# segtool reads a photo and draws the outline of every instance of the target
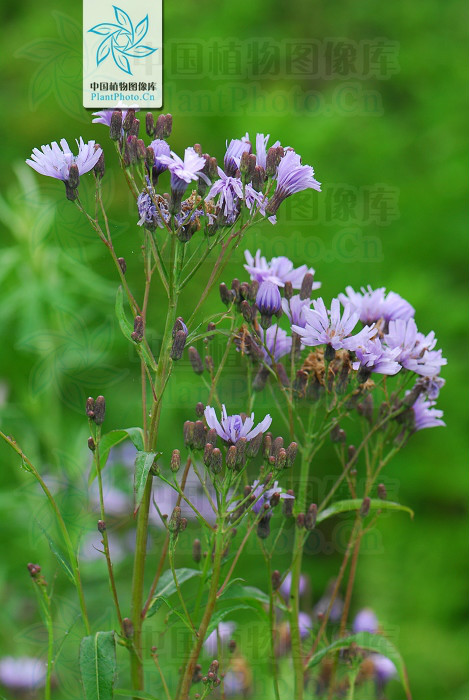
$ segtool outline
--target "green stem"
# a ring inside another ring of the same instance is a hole
[[[0,430],[0,437],[13,448],[27,466],[29,471],[35,476],[47,498],[56,516],[58,524],[66,546],[78,595],[83,622],[88,636],[91,632],[90,627],[79,569],[78,559],[76,555],[66,526],[59,509],[50,491],[37,470],[18,445],[12,438],[7,436]]]

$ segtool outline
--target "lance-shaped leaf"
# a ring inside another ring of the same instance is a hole
[[[150,452],[138,451],[135,462],[134,485],[135,504],[134,509],[134,514],[136,513],[142,500],[149,473],[152,466],[156,458],[162,454],[158,452]]]
[[[407,699],[411,700],[411,696],[406,669],[401,655],[392,642],[382,635],[368,632],[361,632],[338,640],[326,647],[316,652],[308,662],[306,668],[310,668],[320,663],[324,657],[330,653],[341,649],[350,647],[352,643],[356,644],[359,648],[385,656],[393,662],[396,668],[405,691]]]
[[[154,615],[158,611],[165,600],[177,591],[172,572],[171,570],[167,570],[162,575],[159,581],[154,597],[148,610],[147,617]],[[194,577],[202,575],[200,570],[186,568],[177,568],[175,571],[179,586]]]
[[[141,428],[136,427],[129,428],[111,431],[102,436],[100,442],[100,464],[101,470],[105,467],[109,456],[110,450],[127,439],[129,438],[138,451],[143,451],[143,432]],[[96,477],[96,466],[93,461],[88,481],[89,487]]]
[[[316,522],[319,523],[331,517],[342,513],[359,510],[363,503],[363,499],[348,499],[346,500],[339,501],[322,511],[318,513]],[[395,502],[378,499],[370,499],[370,510],[386,510],[407,512],[412,519],[414,516],[414,512],[408,507]]]
[[[83,638],[80,647],[80,670],[86,700],[112,700],[114,683],[116,672],[116,648],[115,635],[114,631],[102,632]]]
[[[70,564],[63,553],[61,552],[60,548],[54,541],[43,527],[39,521],[36,521],[39,527],[46,538],[48,542],[51,552],[53,553],[64,572],[70,581],[75,585],[76,583],[73,573],[72,568]]]

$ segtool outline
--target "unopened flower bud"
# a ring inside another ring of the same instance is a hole
[[[146,146],[143,140],[141,139],[137,139],[137,159],[140,161],[146,161]]]
[[[88,438],[88,447],[93,453],[96,449],[96,444],[94,439],[92,436]]]
[[[97,178],[102,179],[105,173],[105,164],[104,151],[102,150],[99,158],[93,169],[94,172]],[[99,144],[95,144],[95,152],[99,148],[101,148]]]
[[[39,575],[41,571],[41,567],[39,565],[31,563],[27,563],[27,568],[30,574],[31,578],[35,578]]]
[[[287,490],[287,495],[292,496],[292,498],[287,498],[283,499],[283,506],[282,511],[284,516],[288,518],[293,516],[293,511],[295,498],[294,500],[294,493],[292,489]]]
[[[251,323],[253,318],[253,310],[251,306],[248,301],[245,300],[241,302],[240,309],[244,319],[247,323]]]
[[[105,398],[102,396],[97,396],[94,407],[94,420],[97,425],[101,425],[104,421],[106,408],[105,402]]]
[[[252,176],[252,185],[254,190],[258,192],[262,191],[265,181],[265,171],[262,166],[256,165],[254,172]]]
[[[256,305],[261,315],[261,326],[265,329],[270,327],[272,316],[278,314],[281,310],[281,298],[278,286],[272,282],[268,281],[265,281],[260,284],[256,299]]]
[[[288,468],[292,467],[295,461],[298,449],[298,446],[296,442],[291,442],[286,451],[286,462],[285,466]]]
[[[290,381],[285,368],[283,364],[278,362],[275,366],[278,377],[282,385],[282,386],[287,387],[290,385]]]
[[[123,618],[122,623],[123,627],[123,631],[126,638],[131,639],[134,635],[134,626],[132,621],[128,618]]]
[[[131,334],[131,337],[134,342],[138,343],[142,342],[144,335],[144,321],[141,316],[137,315],[134,320],[134,330]]]
[[[221,283],[219,287],[220,297],[222,302],[227,306],[231,305],[234,299],[234,295],[233,291],[228,289],[225,283]]]
[[[103,533],[106,529],[106,524],[104,520],[98,520],[97,524],[97,528],[100,533]]]
[[[264,434],[263,441],[263,454],[264,458],[268,459],[270,457],[272,449],[272,434],[269,432]]]
[[[199,375],[203,373],[204,369],[203,363],[199,353],[195,347],[191,346],[188,351],[190,363],[195,374]]]
[[[380,483],[379,485],[378,483],[377,489],[378,497],[382,500],[386,500],[387,496],[387,490],[384,484]]]
[[[353,445],[349,445],[347,450],[348,460],[350,462],[355,458],[356,452],[356,447]]]
[[[236,443],[236,449],[237,453],[236,462],[236,466],[240,468],[244,467],[246,462],[246,453],[247,439],[244,437],[238,439]]]
[[[192,552],[192,556],[195,563],[199,563],[201,560],[202,556],[201,543],[200,539],[195,539],[193,543]]]
[[[130,109],[128,110],[127,111],[126,116],[122,123],[122,128],[123,128],[125,132],[129,132],[132,126],[133,122],[135,118],[135,111],[134,109]]]
[[[287,460],[287,452],[283,447],[278,450],[278,452],[275,457],[275,467],[280,470],[285,468]]]
[[[276,591],[280,588],[281,582],[281,576],[279,571],[275,569],[272,573],[271,578],[272,588],[275,592]]]
[[[204,464],[208,467],[212,466],[211,465],[211,460],[213,449],[213,445],[210,443],[206,443],[204,449],[203,458]]]
[[[237,461],[237,450],[236,446],[232,445],[233,446],[230,446],[226,454],[226,465],[228,469],[235,469]]]
[[[297,515],[296,524],[299,529],[300,529],[304,528],[305,524],[305,517],[304,513],[300,513]]]
[[[368,514],[369,513],[370,507],[371,502],[369,497],[365,497],[363,500],[360,510],[360,516],[361,518],[365,518]]]
[[[198,402],[196,405],[195,411],[197,416],[202,417],[204,414],[205,406],[202,402]]]
[[[228,644],[228,648],[231,654],[232,653],[236,650],[236,641],[234,640],[230,640]]]
[[[111,140],[116,141],[120,139],[122,131],[122,114],[121,110],[115,110],[112,114],[111,118],[109,135]]]
[[[147,112],[145,121],[146,131],[147,134],[150,138],[154,136],[155,131],[155,127],[153,114],[151,112]]]
[[[313,503],[309,507],[307,512],[305,516],[305,528],[309,531],[313,530],[316,524],[317,514],[317,505]]]
[[[181,463],[180,451],[178,449],[174,449],[171,456],[170,466],[172,471],[175,473],[179,470]]]
[[[181,359],[184,349],[187,336],[187,332],[180,330],[176,332],[170,354],[172,360],[176,361]]]
[[[186,518],[182,516],[179,531],[181,532],[185,530],[187,526],[188,522]]]
[[[274,177],[277,171],[278,166],[281,160],[284,155],[284,149],[280,146],[273,146],[268,149],[266,156],[266,177]]]
[[[280,500],[280,494],[279,492],[275,492],[271,497],[269,502],[271,507],[275,507],[279,504]]]
[[[223,459],[222,454],[220,448],[214,447],[211,453],[211,458],[210,467],[213,473],[217,474],[221,472],[223,465]]]
[[[210,335],[205,338],[206,341],[211,341],[213,338],[213,333],[216,329],[216,325],[214,322],[210,322],[207,326],[207,331]]]
[[[195,423],[192,421],[185,421],[183,429],[184,442],[187,447],[192,447],[194,438],[194,433]]]
[[[284,442],[282,437],[277,437],[273,442],[272,449],[272,453],[274,457],[277,457],[280,449],[283,448]]]
[[[314,279],[313,274],[308,272],[303,278],[300,290],[300,299],[305,300],[310,298],[313,286]]]
[[[206,442],[206,427],[203,421],[195,421],[194,427],[193,444],[193,448],[197,450],[203,450],[205,446]]]
[[[330,438],[333,443],[345,443],[346,441],[346,433],[343,429],[342,430],[338,424],[336,424],[330,433]]]
[[[119,257],[118,260],[118,262],[123,274],[125,275],[127,268],[126,262],[125,258],[121,257]]]
[[[171,533],[176,534],[179,532],[181,525],[181,508],[177,505],[173,510],[168,524],[168,528]]]
[[[263,440],[263,435],[264,434],[260,433],[249,441],[246,446],[246,457],[250,458],[255,457],[258,453],[261,447]]]

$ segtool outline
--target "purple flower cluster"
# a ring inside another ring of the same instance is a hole
[[[284,287],[286,282],[291,282],[293,289],[300,289],[303,279],[308,272],[314,276],[315,272],[314,268],[308,268],[306,264],[294,269],[294,263],[285,256],[275,257],[268,262],[266,258],[261,255],[261,251],[257,250],[254,258],[248,249],[245,252],[246,263],[244,267],[249,274],[251,279],[259,282],[268,281],[275,283],[278,287]],[[317,289],[321,286],[321,282],[313,282],[313,290]]]
[[[42,145],[41,150],[34,148],[30,159],[25,160],[27,164],[39,173],[51,177],[67,182],[70,175],[70,168],[73,164],[77,166],[79,175],[83,175],[93,169],[102,154],[102,150],[93,140],[85,144],[82,138],[76,141],[78,148],[78,154],[74,156],[68,143],[65,139],[60,139],[60,147],[55,141],[50,145]]]
[[[370,324],[380,320],[389,321],[396,319],[400,319],[407,320],[414,316],[414,308],[398,294],[392,291],[386,294],[385,288],[380,288],[373,290],[370,285],[366,289],[362,287],[360,292],[355,292],[351,286],[346,286],[346,294],[341,293],[337,296],[343,306],[349,305],[353,312],[358,313],[360,321],[365,324]]]
[[[366,326],[353,336],[352,333],[359,320],[357,313],[352,312],[349,305],[345,306],[343,313],[340,312],[340,303],[338,299],[332,299],[331,310],[326,309],[323,299],[313,300],[313,309],[304,308],[303,313],[306,322],[304,327],[295,324],[291,327],[300,337],[303,344],[307,346],[328,345],[337,350],[342,348],[353,351],[362,346],[377,332],[373,327]]]
[[[266,415],[262,421],[254,428],[254,413],[249,417],[242,418],[239,414],[228,416],[225,406],[222,405],[221,421],[219,421],[216,415],[215,409],[209,406],[206,407],[204,413],[207,424],[210,429],[215,429],[217,433],[226,443],[235,444],[241,438],[245,438],[249,441],[256,437],[260,433],[267,431],[271,424],[272,420],[271,415]]]

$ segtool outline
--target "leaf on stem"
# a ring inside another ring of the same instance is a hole
[[[315,653],[308,662],[305,670],[319,664],[325,656],[331,652],[350,647],[352,643],[356,644],[359,648],[385,656],[393,662],[398,672],[408,700],[411,700],[411,696],[406,669],[401,655],[392,642],[382,635],[368,632],[361,632],[338,640],[326,647]]]
[[[160,608],[163,602],[168,603],[165,599],[177,592],[177,590],[171,570],[167,570],[162,575],[160,579],[154,596],[147,612],[147,617],[150,617],[156,613]],[[186,568],[177,568],[175,571],[179,586],[194,577],[202,575],[200,570]]]
[[[364,499],[348,499],[346,500],[338,501],[319,513],[318,513],[316,522],[319,523],[333,516],[341,513],[360,510]],[[380,500],[382,499],[370,499],[370,510],[390,510],[406,512],[413,518],[415,513],[408,507],[395,502]]]
[[[115,635],[114,631],[106,632],[101,632],[83,638],[80,645],[80,657],[79,657],[81,676],[86,700],[112,700],[114,682],[116,674],[116,646]]]
[[[114,430],[107,433],[101,437],[99,448],[100,450],[100,464],[101,470],[105,467],[111,449],[119,444],[128,438],[129,438],[138,451],[143,451],[143,432],[141,428],[135,427],[123,429]],[[88,481],[88,486],[90,486],[97,475],[95,463],[93,461]]]
[[[157,452],[150,452],[138,451],[135,461],[134,486],[134,494],[135,498],[134,515],[136,514],[141,503],[144,493],[149,473],[157,457],[163,453]]]
[[[72,583],[76,586],[76,581],[73,574],[71,566],[60,549],[55,543],[48,533],[42,526],[39,521],[36,521],[39,527],[44,535],[48,541],[49,546],[51,551],[55,556],[60,565],[67,576]]]

